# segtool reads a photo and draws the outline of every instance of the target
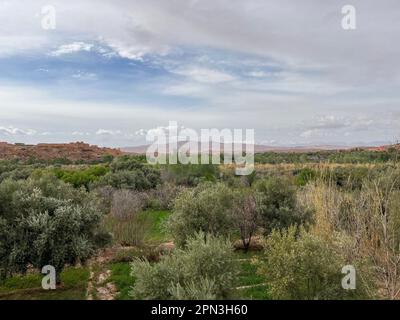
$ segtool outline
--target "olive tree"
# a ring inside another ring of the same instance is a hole
[[[201,233],[197,233],[187,239],[187,244],[184,248],[173,251],[171,255],[162,256],[161,261],[153,265],[149,261],[137,259],[132,263],[132,275],[136,279],[131,293],[134,298],[141,299],[197,299],[201,300],[208,299],[218,299],[229,298],[237,276],[238,267],[234,255],[232,246],[230,242],[223,238]]]
[[[39,269],[46,265],[54,266],[58,275],[66,264],[73,264],[79,261],[84,262],[94,253],[96,248],[107,243],[110,238],[99,229],[100,220],[103,214],[101,210],[96,197],[82,189],[78,190],[47,173],[21,181],[6,180],[0,184],[0,267],[2,278],[17,272],[25,273],[29,265]]]
[[[259,193],[261,198],[260,199],[259,211],[266,234],[270,233],[273,229],[277,229],[281,230],[293,225],[303,225],[311,221],[312,216],[311,211],[304,208],[299,205],[296,198],[296,190],[286,179],[274,177],[269,177],[256,182],[254,186]]]
[[[183,246],[188,238],[197,232],[201,231],[215,235],[227,235],[232,231],[234,218],[232,213],[234,193],[225,185],[221,183],[214,184],[212,183],[204,183],[194,188],[183,191],[176,199],[173,212],[167,222],[167,228],[174,238],[175,242],[178,246]]]
[[[291,227],[287,230],[280,231],[274,230],[267,239],[264,257],[258,262],[260,274],[264,275],[268,284],[269,292],[273,299],[315,300],[320,299],[345,299],[368,298],[367,281],[368,267],[357,261],[347,261],[341,253],[340,247],[317,236],[306,232],[302,229],[299,234],[295,227]],[[355,290],[345,290],[342,286],[342,267],[349,264],[355,266],[357,270],[357,284]]]

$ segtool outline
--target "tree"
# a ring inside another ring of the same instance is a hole
[[[150,261],[137,259],[132,263],[132,275],[136,278],[131,295],[137,299],[202,299],[220,299],[229,298],[236,279],[238,267],[235,261],[232,245],[226,239],[202,233],[198,233],[187,239],[187,245],[181,249],[175,249],[171,255],[162,256],[161,261],[155,264],[150,264]]]
[[[343,276],[341,273],[342,267],[348,264],[357,265],[357,262],[348,263],[340,254],[333,245],[316,236],[302,230],[298,237],[296,228],[292,227],[285,231],[274,230],[267,240],[264,259],[258,262],[259,266],[259,272],[266,278],[271,296],[275,299],[313,300],[318,299],[344,299],[367,298],[367,292],[361,276],[357,276],[357,283],[356,290],[344,290],[341,285],[341,280]],[[358,274],[362,273],[362,269],[357,268]]]
[[[83,262],[89,258],[99,246],[104,245],[107,237],[99,228],[101,218],[103,214],[98,205],[98,199],[93,195],[82,190],[78,190],[47,173],[40,173],[37,177],[32,177],[25,181],[16,181],[6,180],[0,184],[0,237],[1,241],[0,248],[0,272],[3,278],[17,272],[25,273],[29,265],[39,269],[46,265],[51,265],[55,267],[58,275],[66,264],[73,264],[79,261]]]
[[[117,189],[129,189],[136,190],[140,191],[147,190],[154,188],[160,183],[160,176],[159,172],[155,170],[146,169],[135,169],[130,171],[124,170],[114,172],[110,172],[105,175],[99,179],[97,183],[95,183],[95,187],[104,186],[111,186]]]
[[[259,211],[266,234],[270,233],[273,229],[285,229],[292,225],[302,225],[310,222],[312,216],[310,211],[300,206],[299,205],[296,200],[296,191],[294,187],[290,185],[288,181],[282,178],[272,177],[260,180],[255,183],[255,188],[260,194],[260,202]]]
[[[233,216],[232,212],[234,196],[232,190],[222,183],[212,184],[214,183],[204,183],[194,188],[186,190],[181,193],[176,200],[173,212],[170,216],[167,222],[167,227],[174,238],[175,242],[178,246],[183,246],[188,238],[197,232],[201,231],[215,235],[227,235],[232,231],[233,225]]]
[[[234,198],[233,216],[234,222],[235,227],[240,230],[240,235],[243,245],[245,252],[247,252],[251,243],[252,237],[256,231],[259,224],[259,215],[257,206],[259,201],[259,195],[250,189],[246,189],[242,188],[242,189],[235,191]]]

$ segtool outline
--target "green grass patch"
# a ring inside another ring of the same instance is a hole
[[[145,236],[145,240],[152,243],[160,243],[169,241],[171,238],[164,229],[163,226],[164,222],[171,213],[168,211],[156,211],[150,210],[152,211],[145,211],[141,214],[145,215],[149,220],[151,226]]]
[[[164,220],[168,217],[170,211],[164,211],[146,210],[134,216],[122,219],[107,215],[104,219],[102,224],[105,229],[113,234],[114,243],[125,246],[140,245],[157,245],[163,242],[169,241],[170,238],[164,230],[163,225]]]
[[[257,268],[256,266],[252,264],[250,260],[246,261],[241,262],[241,271],[239,275],[239,286],[247,286],[260,284],[264,282],[265,281],[263,277],[262,276],[257,274]]]
[[[38,274],[31,274],[23,276],[15,276],[0,282],[0,299],[3,300],[86,300],[86,290],[89,277],[89,270],[86,268],[67,268],[61,274],[61,278],[62,284],[55,290],[44,290],[41,286],[41,282],[44,275]]]
[[[116,300],[130,300],[132,299],[129,294],[130,290],[134,283],[135,279],[131,274],[131,269],[129,263],[116,263],[109,266],[112,272],[109,281],[113,282],[116,286],[119,292],[118,297],[117,295]]]
[[[269,300],[270,298],[269,294],[268,293],[268,289],[266,285],[259,285],[261,286],[257,286],[240,290],[239,291],[240,296],[244,299],[253,300]]]
[[[263,276],[257,274],[257,267],[252,261],[263,254],[260,252],[251,252],[245,253],[240,251],[236,253],[237,260],[238,258],[240,265],[240,272],[238,278],[238,282],[237,287],[243,287],[250,286],[252,287],[238,289],[237,292],[238,298],[244,299],[259,300],[265,300],[270,299],[268,292],[268,288],[265,284],[265,280]]]

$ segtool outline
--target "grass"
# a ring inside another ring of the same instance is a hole
[[[243,299],[260,300],[267,300],[271,298],[268,295],[268,289],[265,283],[265,279],[261,275],[257,274],[257,266],[252,263],[252,259],[257,257],[262,254],[259,252],[248,252],[247,254],[239,251],[236,255],[240,262],[241,269],[239,275],[238,283],[237,287],[249,287],[247,288],[242,288],[238,289],[238,293],[239,297]]]
[[[125,263],[115,263],[110,266],[112,273],[109,279],[109,281],[113,282],[116,286],[119,292],[118,296],[115,298],[118,300],[131,300],[129,293],[133,284],[135,280],[133,276],[131,276],[131,269],[129,263],[123,262]]]
[[[86,268],[66,268],[61,274],[61,278],[62,284],[55,290],[46,290],[42,289],[41,282],[44,275],[38,274],[31,274],[23,276],[15,276],[5,280],[0,283],[0,300],[86,300],[86,290],[89,277],[89,270]]]
[[[264,281],[263,277],[257,274],[257,266],[251,263],[252,262],[248,260],[241,263],[241,271],[239,277],[239,286],[244,286],[257,285],[261,283]]]
[[[107,215],[102,222],[105,229],[113,234],[115,243],[126,246],[135,245],[141,245],[144,243],[148,245],[157,245],[170,239],[162,227],[163,222],[169,214],[169,211],[153,210],[146,210],[131,218],[121,219]]]
[[[268,287],[265,285],[262,285],[253,287],[249,288],[243,289],[241,291],[241,297],[247,300],[268,300],[271,298],[268,294]]]
[[[163,227],[163,223],[170,213],[169,211],[161,211],[150,210],[148,211],[144,211],[142,214],[147,216],[149,220],[151,226],[145,236],[145,241],[151,243],[160,243],[169,241],[171,239],[166,232]]]

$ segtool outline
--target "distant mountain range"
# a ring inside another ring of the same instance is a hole
[[[79,161],[88,162],[101,160],[106,155],[119,156],[125,154],[145,154],[150,145],[145,145],[133,147],[124,147],[119,149],[113,148],[104,148],[82,142],[54,144],[39,144],[35,145],[19,144],[12,144],[5,142],[0,142],[0,159],[6,159],[11,160],[13,159],[28,160],[32,158],[42,160],[67,159],[74,162]],[[331,145],[305,146],[282,147],[259,145],[254,145],[254,149],[255,153],[272,152],[281,152],[285,153],[290,152],[309,152],[335,150],[348,150],[357,149],[381,152],[388,150],[390,148],[395,148],[400,150],[400,143],[393,145],[387,145],[375,147],[355,147]],[[210,146],[208,153],[218,153],[224,149],[222,143],[214,147]],[[236,144],[232,147],[237,148],[241,147],[244,152],[246,149],[246,144]],[[179,149],[185,142],[178,142]],[[198,148],[200,151],[200,144]]]
[[[355,147],[344,146],[330,145],[306,146],[282,147],[280,146],[270,146],[255,144],[254,149],[255,153],[272,152],[308,152],[326,150],[349,150]],[[150,145],[140,145],[142,146],[128,147],[124,147],[120,148],[120,150],[127,153],[138,154],[145,154]],[[218,143],[214,148],[210,145],[208,152],[211,153],[218,153],[223,150],[224,143],[220,143],[218,147]],[[240,148],[240,144],[236,144],[231,146],[236,149]],[[179,148],[187,142],[178,142],[178,148]],[[242,143],[242,150],[246,150],[246,145]],[[200,150],[200,142],[197,149]]]

